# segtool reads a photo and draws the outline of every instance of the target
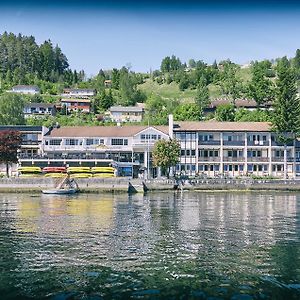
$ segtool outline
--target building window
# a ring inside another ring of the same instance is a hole
[[[111,141],[111,145],[128,145],[128,139],[112,139]]]
[[[99,143],[99,139],[87,139],[86,141],[86,145],[98,145]]]
[[[205,142],[213,140],[213,135],[211,134],[207,134],[205,135],[200,135],[198,136],[199,140],[200,141]]]
[[[61,145],[61,141],[63,140],[60,139],[52,139],[54,140],[49,140],[49,144],[52,145]]]
[[[69,146],[74,146],[79,144],[79,140],[77,139],[66,139],[66,145]]]

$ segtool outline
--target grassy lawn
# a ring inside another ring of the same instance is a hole
[[[180,91],[178,85],[174,81],[170,84],[158,84],[157,82],[153,82],[151,79],[147,79],[146,82],[138,86],[138,88],[145,92],[147,96],[153,93],[158,95],[166,99],[178,99],[182,102],[193,102],[197,92],[196,90],[188,89],[184,91]],[[210,84],[209,87],[210,98],[213,99],[222,97],[221,90],[219,86],[214,84]],[[251,72],[249,67],[244,69],[238,69],[238,75],[243,82],[249,81],[251,78]]]
[[[249,68],[245,68],[243,69],[239,69],[237,73],[237,74],[245,84],[246,81],[249,81],[251,78],[251,69]]]
[[[159,84],[155,82],[154,83],[151,79],[147,79],[145,83],[141,85],[137,86],[148,95],[153,94],[151,93],[159,95],[163,98],[170,99],[178,99],[183,102],[192,102],[196,94],[196,90],[194,90],[188,89],[184,91],[180,91],[178,86],[179,85],[173,82],[170,84]]]

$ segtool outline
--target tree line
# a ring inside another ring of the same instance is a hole
[[[92,114],[88,115],[75,112],[73,118],[66,118],[64,109],[56,118],[51,117],[35,119],[28,119],[26,122],[35,125],[47,125],[58,122],[64,125],[98,124],[102,122],[104,113],[113,105],[133,106],[139,102],[144,102],[146,107],[146,117],[144,122],[151,121],[152,124],[166,124],[168,114],[173,113],[176,120],[202,120],[212,118],[222,121],[270,121],[273,113],[260,110],[268,103],[275,103],[277,89],[278,65],[282,59],[258,61],[252,62],[250,68],[250,77],[246,80],[240,76],[240,66],[228,60],[216,62],[210,65],[200,60],[190,59],[186,64],[174,55],[163,58],[159,69],[149,74],[136,73],[130,70],[130,67],[114,68],[110,70],[99,70],[98,74],[88,78],[83,70],[78,72],[69,68],[68,59],[57,44],[55,47],[49,39],[38,46],[33,36],[26,36],[4,32],[0,37],[0,112],[2,112],[2,124],[20,124],[25,122],[23,117],[18,119],[10,117],[9,107],[6,103],[14,103],[14,109],[18,107],[16,99],[20,97],[19,107],[23,107],[26,102],[45,102],[58,103],[62,92],[65,87],[96,89],[97,93],[92,102]],[[175,96],[171,99],[165,98],[156,93],[147,94],[140,89],[140,85],[151,79],[160,84],[170,84],[175,81],[180,90],[195,89],[195,96],[190,102],[183,102]],[[41,90],[41,95],[35,96],[10,96],[3,92],[17,84],[37,84]],[[205,110],[210,104],[211,98],[211,86],[218,88],[222,97],[226,97],[230,104],[218,107],[215,114],[205,115]],[[254,112],[235,108],[235,101],[240,98],[250,98],[256,101],[258,110]],[[300,77],[300,52],[298,48],[294,58],[287,60],[288,64],[294,75],[297,84]]]

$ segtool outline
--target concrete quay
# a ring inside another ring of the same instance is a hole
[[[120,193],[150,192],[153,191],[169,191],[173,190],[182,191],[241,191],[263,190],[286,191],[300,191],[300,180],[261,179],[261,180],[248,178],[244,179],[236,179],[232,178],[224,179],[205,179],[189,180],[159,179],[154,179],[146,180],[127,178],[84,178],[80,179],[76,179],[81,192],[86,193],[101,193],[105,192]],[[10,178],[0,178],[0,192],[23,193],[38,193],[45,189],[54,189],[57,179],[41,177],[29,178],[12,177]]]

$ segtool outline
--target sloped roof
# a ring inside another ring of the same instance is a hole
[[[129,125],[127,126],[83,126],[65,127],[55,128],[47,134],[47,136],[56,138],[57,137],[61,137],[59,138],[66,137],[129,137],[133,136],[137,134],[141,131],[148,128],[148,126],[138,126],[140,125],[134,126]],[[168,134],[168,126],[150,126],[166,134]]]
[[[24,105],[26,106],[24,107],[33,107],[37,108],[41,107],[46,108],[54,108],[55,106],[55,104],[43,103],[28,103]]]
[[[64,91],[67,92],[78,92],[76,93],[80,92],[83,93],[85,92],[90,93],[94,93],[95,91],[95,89],[83,89],[69,88],[65,88]]]
[[[262,132],[271,131],[271,124],[267,122],[218,122],[214,121],[200,122],[178,122],[174,121],[174,131],[204,131],[208,132],[217,131],[228,131],[233,132],[231,131],[253,132]]]
[[[251,99],[236,99],[235,102],[235,106],[238,107],[257,107],[257,104],[255,100]],[[228,99],[216,99],[212,101],[209,107],[213,108],[216,107],[217,107],[221,105],[228,104],[232,103],[233,102]]]
[[[13,86],[12,89],[23,89],[30,90],[34,89],[35,90],[39,90],[39,87],[34,85],[15,85],[17,86]]]
[[[67,98],[69,99],[61,99],[61,102],[72,102],[76,103],[78,102],[85,103],[89,103],[92,101],[89,99],[73,99]]]
[[[133,106],[113,106],[108,109],[112,112],[143,112],[144,110],[144,108],[143,107]]]

